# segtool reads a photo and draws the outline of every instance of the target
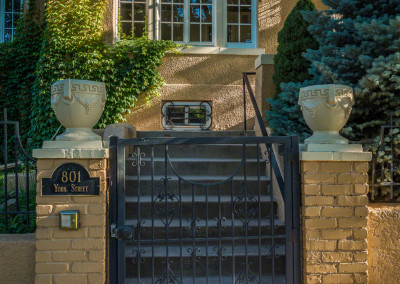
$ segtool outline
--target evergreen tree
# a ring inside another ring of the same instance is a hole
[[[395,70],[379,73],[380,71],[393,65],[396,59],[395,53],[400,50],[400,2],[396,0],[322,0],[331,9],[321,12],[315,11],[303,12],[305,19],[310,23],[309,30],[319,44],[319,49],[309,50],[305,53],[304,57],[313,63],[310,69],[313,79],[300,85],[339,83],[353,86],[356,91],[354,108],[347,127],[341,132],[350,139],[360,141],[374,138],[379,132],[379,128],[391,111],[395,111],[400,101],[399,91],[394,82],[398,75],[391,76],[387,75]],[[301,126],[303,121],[301,116],[289,122],[281,124],[279,129],[275,128],[277,118],[272,117],[269,113],[268,118],[273,118],[271,125],[278,134],[292,133],[292,129],[288,125],[295,123]],[[292,102],[297,101],[298,93],[292,89]],[[282,120],[290,120],[287,114],[282,114]],[[304,131],[299,127],[297,134],[303,135]],[[391,86],[390,92],[386,86]],[[371,83],[375,84],[373,89]]]
[[[318,42],[311,36],[307,29],[309,24],[304,20],[301,14],[301,11],[311,11],[315,9],[315,6],[311,0],[299,0],[296,5],[288,16],[281,31],[278,33],[278,46],[277,53],[274,58],[274,66],[275,72],[273,76],[273,79],[275,87],[275,98],[282,91],[280,85],[283,81],[284,83],[293,82],[301,82],[311,78],[308,69],[311,66],[310,61],[306,60],[302,55],[307,49],[318,49]]]

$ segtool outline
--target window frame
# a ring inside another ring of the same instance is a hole
[[[11,12],[6,12],[5,7],[6,3],[5,2],[7,1],[1,1],[0,4],[0,43],[4,43],[6,41],[4,40],[5,34],[5,17],[6,13],[11,13],[12,15],[12,23],[11,32],[12,30],[11,37],[11,42],[14,38],[14,34],[16,29],[16,21],[14,24],[14,14],[17,14],[21,15],[23,13],[24,9],[24,2],[20,0],[20,12],[16,12],[14,8],[14,1],[12,1],[12,6],[13,8]]]
[[[252,19],[251,23],[252,43],[229,42],[227,37],[228,33],[227,12],[228,5],[226,0],[214,0],[212,5],[213,5],[212,25],[213,37],[211,42],[194,42],[190,41],[190,0],[184,0],[184,5],[185,9],[184,16],[184,41],[174,41],[179,44],[186,44],[195,47],[201,47],[205,48],[208,47],[217,48],[256,49],[258,48],[258,41],[257,36],[258,32],[257,11],[257,0],[253,0],[251,5],[252,13],[251,15]],[[150,39],[159,40],[161,39],[161,0],[146,0],[148,25],[147,27],[149,36]],[[119,17],[119,0],[116,0],[117,20]],[[117,40],[119,39],[118,30],[117,32]]]

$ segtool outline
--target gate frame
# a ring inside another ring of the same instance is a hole
[[[110,139],[110,182],[109,205],[109,227],[110,231],[109,238],[109,284],[122,284],[126,282],[125,240],[114,237],[116,233],[114,225],[123,228],[125,225],[125,202],[119,205],[120,201],[125,201],[125,146],[132,146],[160,145],[227,144],[266,144],[267,148],[273,144],[284,144],[284,181],[290,181],[284,183],[285,221],[285,230],[286,240],[285,244],[286,276],[286,284],[300,284],[302,272],[301,267],[300,216],[300,207],[299,146],[299,140],[298,136],[283,137],[276,136],[272,137],[250,137],[246,136],[234,137],[208,137],[186,138],[135,138],[123,139],[113,136]],[[128,231],[123,233],[133,233]]]

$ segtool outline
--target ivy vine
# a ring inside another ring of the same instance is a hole
[[[20,121],[24,121],[26,133],[25,137],[31,138],[30,148],[37,147],[45,140],[50,140],[60,126],[50,105],[50,86],[60,79],[78,79],[99,81],[106,82],[107,100],[104,112],[97,127],[102,128],[109,124],[124,121],[126,115],[134,108],[139,95],[151,96],[156,94],[158,89],[162,86],[163,80],[158,70],[167,51],[175,51],[178,45],[170,41],[162,41],[150,40],[145,32],[144,37],[136,38],[125,36],[114,45],[107,45],[104,39],[104,28],[105,12],[107,0],[48,0],[45,5],[44,24],[39,24],[34,20],[35,7],[31,6],[20,22],[15,40],[13,42],[0,45],[0,86],[1,102],[6,101],[10,112]]]

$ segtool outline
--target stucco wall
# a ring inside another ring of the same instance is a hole
[[[35,257],[35,234],[18,234],[4,235],[0,234],[0,284],[29,284],[34,283]]]
[[[368,261],[369,265],[368,269],[369,275],[369,284],[384,284],[388,283],[395,284],[400,283],[400,204],[369,204],[369,210],[368,233]]]
[[[296,4],[298,0],[258,0],[258,15],[257,19],[258,23],[258,48],[265,48],[265,54],[275,54],[277,49],[278,44],[277,40],[278,36],[278,33],[282,28],[287,17],[293,8]],[[313,0],[314,4],[315,4],[317,9],[320,10],[326,9],[326,6],[322,4],[321,0]]]
[[[161,121],[161,109],[162,101],[175,100],[181,100],[210,101],[213,103],[213,121],[212,130],[241,129],[243,120],[242,72],[249,72],[254,71],[254,62],[257,56],[230,55],[174,55],[170,54],[165,57],[163,66],[159,69],[165,81],[165,83],[160,92],[160,96],[152,98],[148,103],[142,98],[133,112],[127,116],[128,123],[132,124],[139,130],[162,130]],[[250,99],[248,97],[247,104],[248,119],[254,117],[254,112],[251,105]],[[251,82],[254,86],[254,77]],[[254,126],[250,123],[250,127]]]

